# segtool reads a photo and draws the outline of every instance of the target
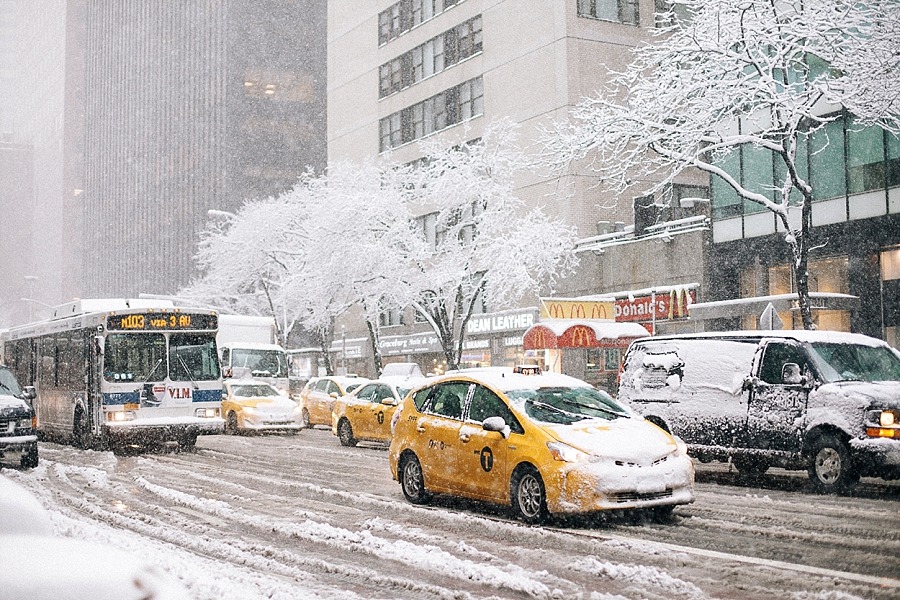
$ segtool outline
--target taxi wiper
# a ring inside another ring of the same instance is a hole
[[[589,418],[588,416],[581,414],[571,412],[541,401],[532,399],[528,399],[525,403],[530,403],[531,405],[540,409],[549,409],[549,410],[577,420],[583,420]]]
[[[627,413],[618,412],[606,407],[586,404],[563,398],[558,399],[563,403],[581,408],[603,412],[615,417],[624,417],[628,416]]]

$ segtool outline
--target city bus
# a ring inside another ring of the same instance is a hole
[[[34,403],[38,436],[87,448],[122,450],[129,448],[168,447],[193,449],[198,435],[220,433],[225,429],[221,412],[222,380],[216,345],[218,314],[212,310],[180,309],[161,301],[113,299],[109,300],[78,300],[55,308],[50,319],[14,327],[0,334],[4,361],[23,385],[33,385],[37,394]]]

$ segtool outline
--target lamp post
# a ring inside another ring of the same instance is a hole
[[[28,286],[28,293],[29,297],[34,297],[34,285],[38,278],[37,276],[33,275],[26,275],[22,278],[27,282]],[[29,299],[24,298],[21,300],[29,302],[29,316],[28,321],[31,322],[33,321],[33,311],[31,303],[36,302],[36,301]]]
[[[345,375],[347,374],[346,359],[346,334],[345,325],[342,324],[342,367]]]

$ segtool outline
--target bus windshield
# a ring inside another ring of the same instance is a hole
[[[169,378],[174,381],[208,381],[218,379],[220,372],[216,350],[214,334],[200,334],[174,333],[170,335],[169,350]]]
[[[107,381],[118,382],[133,382],[162,381],[167,375],[166,355],[166,343],[165,336],[161,333],[117,333],[107,335],[104,348],[104,377]]]
[[[161,333],[116,333],[107,335],[104,350],[104,379],[113,382],[161,382],[168,376],[171,381],[210,381],[218,378],[220,372],[217,358],[214,334],[171,333],[167,352],[166,336]]]

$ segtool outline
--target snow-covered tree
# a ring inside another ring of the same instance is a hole
[[[406,257],[418,241],[411,229],[412,223],[408,210],[405,169],[367,164],[333,163],[322,176],[305,178],[301,183],[310,199],[307,209],[306,238],[303,245],[304,267],[288,285],[286,292],[297,298],[304,298],[310,310],[302,321],[307,327],[323,333],[322,341],[330,347],[335,319],[354,306],[359,306],[368,330],[377,375],[381,370],[378,318],[382,305],[401,305],[408,302],[406,286],[400,284]]]
[[[558,220],[550,218],[540,208],[528,209],[515,193],[513,179],[530,163],[517,147],[517,128],[506,120],[487,127],[481,139],[462,145],[443,149],[434,142],[422,146],[426,157],[411,171],[408,187],[412,195],[413,212],[428,217],[420,219],[420,234],[428,242],[409,255],[409,269],[404,276],[414,308],[432,327],[440,341],[449,369],[457,368],[462,354],[467,323],[481,301],[494,308],[510,307],[527,294],[538,294],[542,285],[550,285],[575,264],[573,230]]]
[[[202,233],[195,260],[202,275],[177,293],[180,298],[194,299],[200,304],[239,314],[272,316],[275,320],[281,339],[285,341],[293,325],[283,317],[290,312],[282,304],[281,288],[291,272],[291,265],[285,262],[281,249],[296,246],[302,231],[297,219],[303,214],[296,210],[292,203],[280,197],[246,202],[237,213],[211,211],[209,227]]]
[[[649,192],[659,192],[687,168],[699,169],[729,184],[740,197],[775,213],[792,255],[803,327],[812,329],[807,268],[809,250],[817,243],[812,238],[811,204],[816,195],[816,182],[808,179],[799,149],[826,134],[827,123],[843,116],[834,111],[842,107],[853,116],[854,127],[878,126],[896,134],[900,128],[900,9],[896,0],[675,0],[676,10],[662,17],[654,42],[638,47],[629,69],[612,78],[613,84],[597,96],[583,99],[573,112],[571,121],[560,125],[547,137],[546,154],[557,168],[590,157],[606,186],[620,194],[636,183],[654,182]],[[771,157],[776,175],[773,181],[746,181],[723,167],[729,155],[740,148]]]

